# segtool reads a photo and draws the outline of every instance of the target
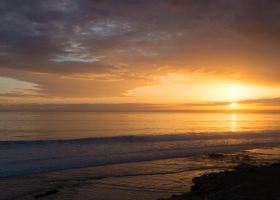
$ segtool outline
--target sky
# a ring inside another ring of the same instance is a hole
[[[0,0],[0,106],[10,105],[39,104],[116,104],[183,105],[187,108],[218,107],[232,109],[245,107],[263,109],[280,109],[280,68],[279,64],[280,42],[280,1],[276,0],[24,0]]]

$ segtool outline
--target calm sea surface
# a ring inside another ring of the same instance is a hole
[[[91,112],[4,112],[0,112],[0,141],[21,140],[48,140],[67,139],[90,138],[101,137],[146,135],[150,136],[155,135],[168,135],[185,134],[190,135],[200,133],[234,133],[236,134],[248,132],[276,131],[280,130],[280,114],[258,113],[195,113],[173,112]]]

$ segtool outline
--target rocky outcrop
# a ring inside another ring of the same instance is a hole
[[[280,162],[267,166],[239,165],[234,170],[230,171],[226,171],[218,173],[210,173],[193,179],[194,184],[190,192],[177,196],[175,195],[168,199],[171,200],[280,200]]]

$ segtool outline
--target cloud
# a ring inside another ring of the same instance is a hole
[[[148,1],[132,0],[37,0],[15,1],[1,0],[0,5],[0,61],[1,75],[30,82],[38,85],[38,95],[43,95],[67,97],[76,96],[122,96],[129,90],[154,83],[152,77],[169,73],[187,73],[198,70],[217,76],[265,84],[280,84],[279,79],[280,68],[278,63],[280,26],[279,17],[280,2],[276,0],[216,0],[212,1],[200,0],[154,0]],[[83,80],[77,77],[88,77]]]
[[[46,73],[38,73],[22,71],[9,70],[3,69],[5,70],[0,70],[0,73],[4,76],[12,78],[17,77],[17,79],[26,82],[32,82],[36,87],[33,88],[32,92],[24,92],[24,94],[21,92],[13,91],[5,93],[8,98],[12,96],[17,97],[21,96],[32,97],[61,98],[87,98],[110,97],[114,97],[118,96],[121,97],[125,95],[126,91],[132,88],[138,87],[147,83],[147,80],[138,76],[134,76],[133,74],[122,75],[121,70],[117,76],[113,76],[109,74],[101,75],[96,75],[81,76],[77,75],[77,76],[72,75],[72,76],[57,74],[57,75]],[[124,78],[131,76],[130,80]]]
[[[280,98],[266,98],[264,99],[259,99],[249,100],[243,101],[240,103],[249,104],[255,104],[259,105],[272,106],[280,106]]]
[[[117,111],[147,111],[158,110],[156,111],[165,110],[170,110],[175,108],[167,105],[153,104],[43,104],[45,105],[40,104],[36,104],[30,105],[31,104],[26,104],[24,105],[0,105],[0,111],[81,111],[91,111],[104,112],[108,111],[112,112]]]

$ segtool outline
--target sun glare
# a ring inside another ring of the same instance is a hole
[[[230,104],[231,109],[236,109],[238,105],[237,103],[236,103],[239,98],[240,98],[239,95],[240,95],[238,91],[236,86],[235,85],[231,85],[233,86],[230,86],[229,90],[230,98],[231,103]]]
[[[234,102],[230,104],[230,107],[233,109],[237,108],[238,104]]]
[[[239,94],[236,86],[232,85],[234,86],[231,86],[229,90],[231,101],[234,102],[238,99],[238,96]]]

